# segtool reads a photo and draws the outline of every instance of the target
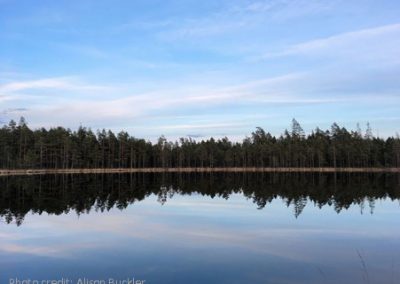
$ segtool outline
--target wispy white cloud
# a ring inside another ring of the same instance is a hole
[[[246,123],[207,123],[203,124],[184,124],[174,125],[168,124],[170,125],[164,125],[156,127],[158,129],[169,130],[169,129],[190,130],[196,130],[200,129],[204,130],[209,129],[230,129],[239,127],[248,126],[248,124]]]
[[[323,12],[328,10],[332,8],[337,4],[337,0],[330,1],[302,0],[293,1],[283,0],[265,0],[263,1],[258,1],[252,2],[243,8],[244,11],[248,11],[252,13],[268,13],[273,19],[278,20],[286,20],[291,18]]]
[[[182,21],[177,21],[173,22],[169,21],[168,29],[161,32],[162,38],[172,40],[183,38],[198,38],[211,37],[229,33],[236,33],[240,30],[256,28],[263,24],[270,22],[280,22],[295,18],[323,12],[329,10],[336,5],[338,1],[323,2],[314,0],[299,0],[295,1],[281,0],[269,0],[265,1],[231,3],[225,8],[205,17],[187,18]]]
[[[109,126],[119,124],[123,121],[137,121],[145,117],[158,117],[166,113],[176,113],[169,116],[169,122],[160,124],[160,121],[153,125],[137,125],[137,129],[143,128],[152,129],[158,132],[162,129],[170,131],[175,130],[180,131],[222,129],[230,129],[247,126],[249,122],[231,121],[223,120],[224,115],[201,121],[189,118],[194,114],[186,113],[189,109],[204,110],[220,106],[245,106],[300,105],[345,103],[358,101],[360,97],[348,96],[320,96],[322,89],[325,94],[330,91],[328,87],[335,88],[336,82],[330,78],[318,77],[311,73],[303,72],[283,75],[223,86],[191,85],[191,83],[179,85],[175,84],[168,87],[161,85],[152,91],[141,93],[134,93],[134,86],[111,86],[105,87],[96,84],[88,83],[83,80],[75,81],[68,78],[57,78],[15,82],[0,86],[0,90],[16,96],[14,104],[6,107],[11,108],[21,108],[28,99],[21,96],[35,88],[36,92],[30,99],[29,108],[23,113],[28,119],[34,121],[33,125],[50,127],[60,124],[73,127],[82,123],[93,126],[98,125]],[[40,95],[44,93],[50,97],[53,93],[58,99],[44,102]],[[363,96],[364,101],[372,100],[376,102],[376,96]],[[120,92],[119,97],[115,97],[116,91]],[[179,119],[182,114],[186,114],[184,119]],[[101,96],[97,95],[99,91],[103,92]],[[52,117],[51,122],[46,118]],[[86,95],[93,92],[92,96]]]
[[[61,78],[56,78],[58,79],[42,79],[38,80],[26,81],[13,82],[1,85],[0,86],[0,92],[5,92],[5,93],[18,91],[30,89],[53,88],[64,88],[69,85],[65,83],[65,79]]]
[[[156,20],[154,19],[150,21],[148,20],[132,20],[116,25],[109,27],[108,30],[109,32],[114,33],[126,32],[132,30],[152,30],[156,28],[164,28],[170,26],[174,24],[174,21],[171,19],[160,19]]]
[[[63,44],[57,43],[52,44],[63,50],[73,52],[81,55],[98,59],[106,59],[111,57],[111,55],[103,50],[97,47],[90,45],[76,44],[78,43],[71,44],[61,43]]]
[[[108,89],[104,86],[87,84],[83,83],[76,79],[72,77],[57,77],[55,78],[49,78],[33,80],[28,80],[11,82],[0,85],[0,93],[9,93],[21,91],[37,89],[41,90],[46,89],[51,89],[71,91],[98,91]]]
[[[348,60],[352,60],[356,59],[380,61],[385,59],[399,63],[400,53],[400,24],[395,24],[382,26],[343,33],[324,38],[316,39],[293,45],[276,52],[269,52],[260,57],[263,59],[269,59],[279,57],[299,55],[317,57],[324,56],[330,58],[340,56]]]
[[[200,20],[196,20],[188,20],[185,26],[180,27],[173,30],[169,30],[162,33],[162,39],[174,40],[182,38],[204,37],[215,36],[227,32],[231,32],[244,27],[249,24],[244,20],[230,22],[216,23],[210,19]]]
[[[46,79],[11,83],[0,86],[0,92],[21,92],[33,89],[44,90],[48,89],[68,91],[72,92],[97,91],[109,92],[111,99],[106,96],[95,100],[82,98],[71,99],[69,95],[67,99],[60,98],[56,104],[47,104],[41,107],[39,106],[30,110],[30,114],[35,114],[39,116],[46,114],[53,117],[70,117],[72,113],[77,113],[81,119],[92,117],[112,118],[135,117],[147,114],[148,112],[166,109],[174,109],[186,106],[207,106],[228,103],[235,103],[235,100],[254,101],[258,100],[283,103],[290,103],[290,98],[283,95],[281,90],[282,86],[299,79],[300,75],[291,74],[277,77],[258,80],[232,86],[224,87],[196,86],[176,86],[173,90],[166,89],[162,86],[156,90],[150,92],[135,94],[128,94],[132,92],[127,86],[124,90],[125,94],[119,98],[113,98],[112,93],[116,91],[118,87],[107,89],[106,87],[85,83],[76,83],[63,78]],[[258,89],[268,89],[269,93],[266,92],[260,93]],[[301,100],[297,97],[297,101]]]

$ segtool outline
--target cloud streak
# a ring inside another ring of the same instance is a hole
[[[322,3],[321,1],[309,0],[288,1],[284,0],[270,0],[268,1],[249,1],[251,2],[232,1],[223,9],[204,17],[186,18],[182,21],[177,20],[173,21],[169,20],[168,29],[162,31],[161,35],[163,39],[173,40],[193,38],[201,38],[214,37],[229,34],[236,33],[240,30],[250,30],[258,27],[264,24],[274,22],[284,22],[294,18],[302,17],[313,14],[318,14],[331,9],[335,6],[337,1],[330,1],[330,3]]]
[[[161,86],[150,92],[133,94],[133,87],[125,86],[121,88],[117,86],[104,88],[100,85],[85,82],[81,80],[77,82],[63,78],[41,79],[17,82],[1,85],[0,90],[5,91],[11,96],[16,95],[14,105],[24,105],[26,98],[20,96],[28,96],[33,89],[37,91],[30,99],[30,107],[9,107],[9,109],[24,109],[23,113],[33,126],[42,126],[49,127],[61,125],[73,128],[81,124],[113,128],[119,126],[126,127],[127,120],[130,125],[140,122],[134,129],[145,131],[170,133],[177,132],[184,136],[189,130],[201,130],[205,132],[220,130],[232,131],[236,129],[252,128],[252,123],[256,118],[245,121],[238,119],[231,120],[236,107],[258,108],[262,106],[296,107],[300,106],[323,105],[358,103],[359,97],[355,96],[320,96],[321,91],[326,94],[334,91],[338,82],[331,78],[304,72],[265,78],[227,86],[185,85],[177,86],[172,89]],[[169,122],[157,121],[143,125],[140,121],[148,117],[158,117],[172,112],[169,116]],[[57,100],[41,104],[43,94],[51,97],[66,93],[68,97],[58,96]],[[229,108],[225,111],[218,113],[207,119],[207,112],[215,108]],[[364,103],[371,102],[377,103],[375,95],[368,96],[363,95]],[[89,100],[87,94],[93,92],[97,94],[98,90],[103,92],[103,96],[94,96]],[[200,121],[195,116],[199,111],[204,112],[204,119]],[[397,103],[398,99],[388,93],[387,98],[392,100],[392,103]],[[117,90],[121,91],[120,98],[114,98],[113,94]],[[19,112],[8,112],[7,116],[20,115]],[[49,122],[48,117],[53,118]]]
[[[73,78],[69,77],[58,77],[54,78],[49,78],[33,80],[20,81],[12,82],[0,85],[0,93],[12,93],[20,91],[33,90],[37,89],[40,90],[49,89],[69,91],[101,91],[107,89],[107,87],[97,85],[83,84],[79,82]]]
[[[265,54],[260,58],[267,59],[289,56],[301,55],[314,57],[319,56],[326,56],[330,57],[337,56],[341,56],[347,59],[361,58],[365,60],[372,57],[373,60],[376,61],[384,59],[393,60],[396,56],[400,56],[400,52],[398,48],[400,41],[400,24],[396,24],[388,25],[348,32],[324,38],[316,39],[289,46],[281,51],[275,52],[270,52]]]

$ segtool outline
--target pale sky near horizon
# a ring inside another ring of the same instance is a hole
[[[315,0],[217,1],[28,1],[0,0],[0,123],[24,116],[31,127],[51,127],[60,125],[74,129],[81,125],[97,129],[127,130],[131,135],[152,140],[162,134],[171,140],[189,135],[200,139],[212,136],[227,136],[235,140],[251,133],[257,125],[278,136],[289,126],[294,116],[308,133],[317,126],[326,129],[334,122],[354,130],[358,121],[364,129],[368,120],[376,134],[389,137],[400,131],[400,1],[344,0],[321,1]]]

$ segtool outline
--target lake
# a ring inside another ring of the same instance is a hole
[[[57,175],[0,177],[0,283],[40,284],[44,283],[71,284],[124,284],[139,283],[377,283],[400,283],[400,174],[308,174],[282,173],[172,174],[142,174]]]

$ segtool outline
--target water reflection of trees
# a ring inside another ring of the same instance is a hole
[[[183,195],[199,194],[213,198],[218,197],[227,199],[233,194],[241,194],[255,203],[259,210],[275,199],[281,198],[287,206],[294,208],[294,215],[298,217],[306,205],[311,202],[320,208],[326,205],[332,206],[337,213],[354,205],[359,205],[361,212],[369,211],[373,213],[375,201],[387,198],[394,200],[400,197],[400,175],[376,174],[273,174],[264,173],[244,174],[170,174],[137,174],[115,175],[67,175],[4,177],[0,179],[0,217],[8,223],[14,222],[18,225],[22,224],[25,215],[29,212],[40,214],[46,213],[59,215],[74,211],[78,214],[88,213],[92,210],[104,212],[114,208],[123,209],[152,195],[158,196],[158,200],[162,205],[176,194]]]

